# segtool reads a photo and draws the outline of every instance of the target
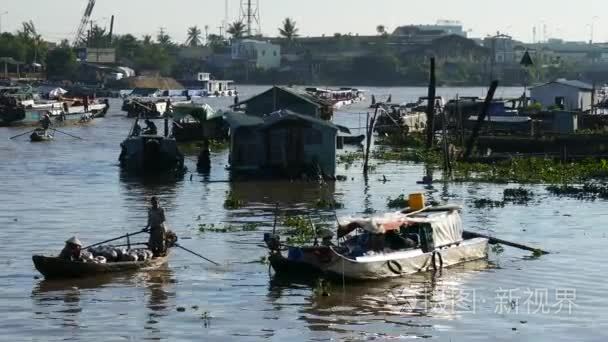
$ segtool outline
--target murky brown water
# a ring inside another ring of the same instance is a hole
[[[194,172],[175,182],[141,181],[121,177],[117,163],[120,142],[128,132],[131,121],[124,118],[115,104],[109,116],[87,127],[64,129],[87,139],[82,142],[58,135],[56,142],[32,144],[26,138],[9,141],[8,137],[20,133],[19,129],[0,128],[0,224],[4,238],[0,250],[0,287],[1,339],[9,341],[238,340],[376,340],[426,337],[442,341],[499,340],[570,341],[574,340],[605,341],[608,337],[608,287],[603,279],[608,269],[605,262],[607,202],[586,202],[550,197],[540,185],[532,187],[537,196],[529,206],[508,205],[500,209],[475,209],[470,202],[477,198],[500,199],[504,185],[466,184],[440,184],[424,190],[434,198],[464,204],[464,218],[467,228],[491,231],[501,237],[541,246],[556,253],[535,260],[527,258],[527,254],[507,247],[501,255],[493,255],[491,263],[479,262],[447,270],[438,275],[418,275],[403,279],[351,285],[333,284],[330,297],[316,296],[309,283],[270,278],[267,266],[257,262],[266,252],[260,246],[263,232],[271,228],[275,203],[285,212],[307,212],[317,219],[331,221],[334,213],[309,209],[320,196],[332,196],[346,206],[337,215],[349,215],[371,210],[385,211],[387,197],[422,189],[414,182],[423,176],[423,166],[407,163],[381,163],[366,183],[357,164],[338,172],[348,176],[348,181],[322,186],[312,183],[268,182],[226,183],[226,152],[212,154],[212,172],[207,178]],[[145,225],[147,199],[154,194],[160,196],[172,228],[182,237],[182,244],[222,263],[219,268],[178,250],[165,268],[152,272],[72,282],[49,282],[38,279],[31,261],[31,254],[59,252],[66,237],[76,234],[87,244],[140,229]],[[199,233],[197,224],[262,222],[258,231],[225,233]],[[417,88],[372,89],[375,94],[393,94],[394,100],[410,100],[425,93]],[[230,190],[246,203],[242,209],[228,211],[223,208],[224,197]],[[359,107],[338,115],[338,121],[350,127],[359,126]],[[441,89],[443,95],[482,95],[482,89]],[[242,98],[265,88],[244,86]],[[519,95],[520,89],[506,89],[502,95]],[[211,100],[213,106],[228,104],[229,99]],[[187,161],[190,170],[195,170],[194,160]],[[385,174],[390,182],[379,181]]]

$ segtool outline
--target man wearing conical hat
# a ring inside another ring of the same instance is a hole
[[[74,236],[65,242],[65,246],[58,257],[65,260],[76,261],[80,260],[81,254],[82,243],[78,238]]]

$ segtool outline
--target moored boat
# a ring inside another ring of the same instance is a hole
[[[137,261],[117,262],[99,263],[67,260],[57,257],[50,257],[38,255],[32,257],[35,268],[47,279],[68,278],[80,278],[104,274],[126,272],[158,268],[168,261],[168,255],[154,258],[142,261]]]
[[[337,89],[311,88],[313,87],[304,89],[306,92],[318,98],[328,101],[332,103],[334,109],[338,109],[345,106],[351,105],[355,103],[363,101],[365,99],[364,94],[364,90],[353,88],[349,88],[345,87]]]
[[[264,236],[270,251],[269,261],[276,272],[289,274],[306,272],[334,277],[358,280],[367,280],[399,277],[415,273],[441,269],[466,262],[487,258],[489,240],[485,238],[463,238],[463,229],[458,206],[443,206],[427,208],[409,213],[397,212],[369,218],[349,219],[342,221],[338,229],[338,237],[346,237],[346,241],[340,245],[335,245],[325,239],[321,245],[300,247],[296,246],[282,246],[277,236]],[[282,252],[280,247],[287,247],[287,256]],[[356,230],[361,232],[356,235],[350,234]]]
[[[169,121],[166,117],[164,120],[164,134],[159,136],[155,124],[153,129],[147,129],[141,130],[138,118],[135,122],[128,137],[121,144],[121,153],[119,157],[120,165],[125,170],[137,174],[157,174],[167,172],[183,173],[185,171],[184,162],[184,156],[180,151],[177,145],[175,138],[169,134]]]

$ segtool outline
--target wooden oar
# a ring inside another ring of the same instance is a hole
[[[113,239],[111,239],[85,247],[81,248],[84,250],[93,247],[105,244],[109,242],[117,241],[118,240],[129,237],[141,234],[147,232],[147,230],[142,230],[134,233],[130,233]]]
[[[55,131],[69,136],[82,140],[85,140],[82,138],[77,136],[61,131],[54,128],[51,128]]]
[[[530,247],[525,245],[496,238],[492,237],[482,234],[474,232],[468,231],[463,231],[463,238],[484,238],[488,239],[490,244],[501,244],[520,249],[537,253],[540,253],[544,255],[549,254],[549,252],[536,248]]]
[[[18,137],[22,136],[35,131],[37,129],[33,129],[33,130],[28,131],[24,133],[14,136],[8,139],[11,140]]]
[[[176,243],[173,245],[175,246],[190,253],[199,257],[217,266],[219,266],[221,265],[199,254],[184,247]]]

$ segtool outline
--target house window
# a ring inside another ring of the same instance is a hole
[[[277,50],[273,51],[273,54],[276,58],[277,54],[277,51],[275,51]]]
[[[262,56],[265,56],[266,54],[266,50],[262,50]]]

